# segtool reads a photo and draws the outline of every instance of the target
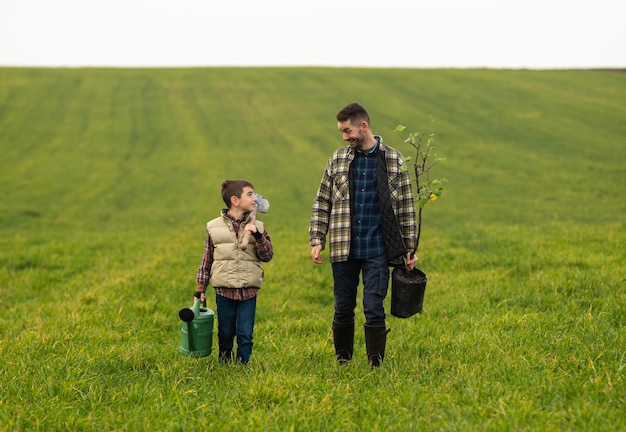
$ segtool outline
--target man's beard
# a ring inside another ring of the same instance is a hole
[[[358,135],[360,136],[349,138],[348,142],[351,149],[362,149],[365,141],[365,137],[361,134]]]

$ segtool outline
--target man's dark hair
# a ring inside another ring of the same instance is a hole
[[[221,192],[223,200],[227,207],[227,208],[231,208],[231,197],[235,196],[239,199],[243,193],[243,189],[246,187],[250,187],[254,190],[254,186],[249,182],[245,180],[227,180],[222,183],[221,188]]]
[[[357,125],[364,121],[370,126],[370,120],[369,115],[365,108],[359,104],[354,102],[347,105],[337,114],[336,118],[338,122],[344,122],[348,120],[354,125]]]

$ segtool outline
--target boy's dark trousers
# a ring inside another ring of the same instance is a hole
[[[228,361],[232,359],[235,337],[237,341],[237,353],[236,357],[237,361],[243,364],[247,364],[251,356],[253,344],[253,336],[257,296],[243,301],[233,300],[216,294],[216,299],[218,327],[219,360],[224,361]]]

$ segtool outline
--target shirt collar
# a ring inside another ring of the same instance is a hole
[[[376,144],[366,153],[362,151],[357,149],[356,151],[361,154],[368,155],[375,153],[378,149],[379,148],[380,140],[378,136],[375,136]]]
[[[244,215],[243,219],[236,219],[232,216],[229,213],[228,209],[222,209],[222,213],[223,217],[224,217],[231,220],[233,223],[237,223],[238,224],[245,220],[247,213],[245,214]]]

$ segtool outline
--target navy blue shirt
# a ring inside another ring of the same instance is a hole
[[[351,233],[350,258],[357,259],[365,259],[374,257],[384,253],[384,242],[380,219],[380,212],[377,188],[377,177],[376,172],[379,143],[375,145],[367,154],[357,149],[351,168],[353,175],[353,212],[351,216]]]

